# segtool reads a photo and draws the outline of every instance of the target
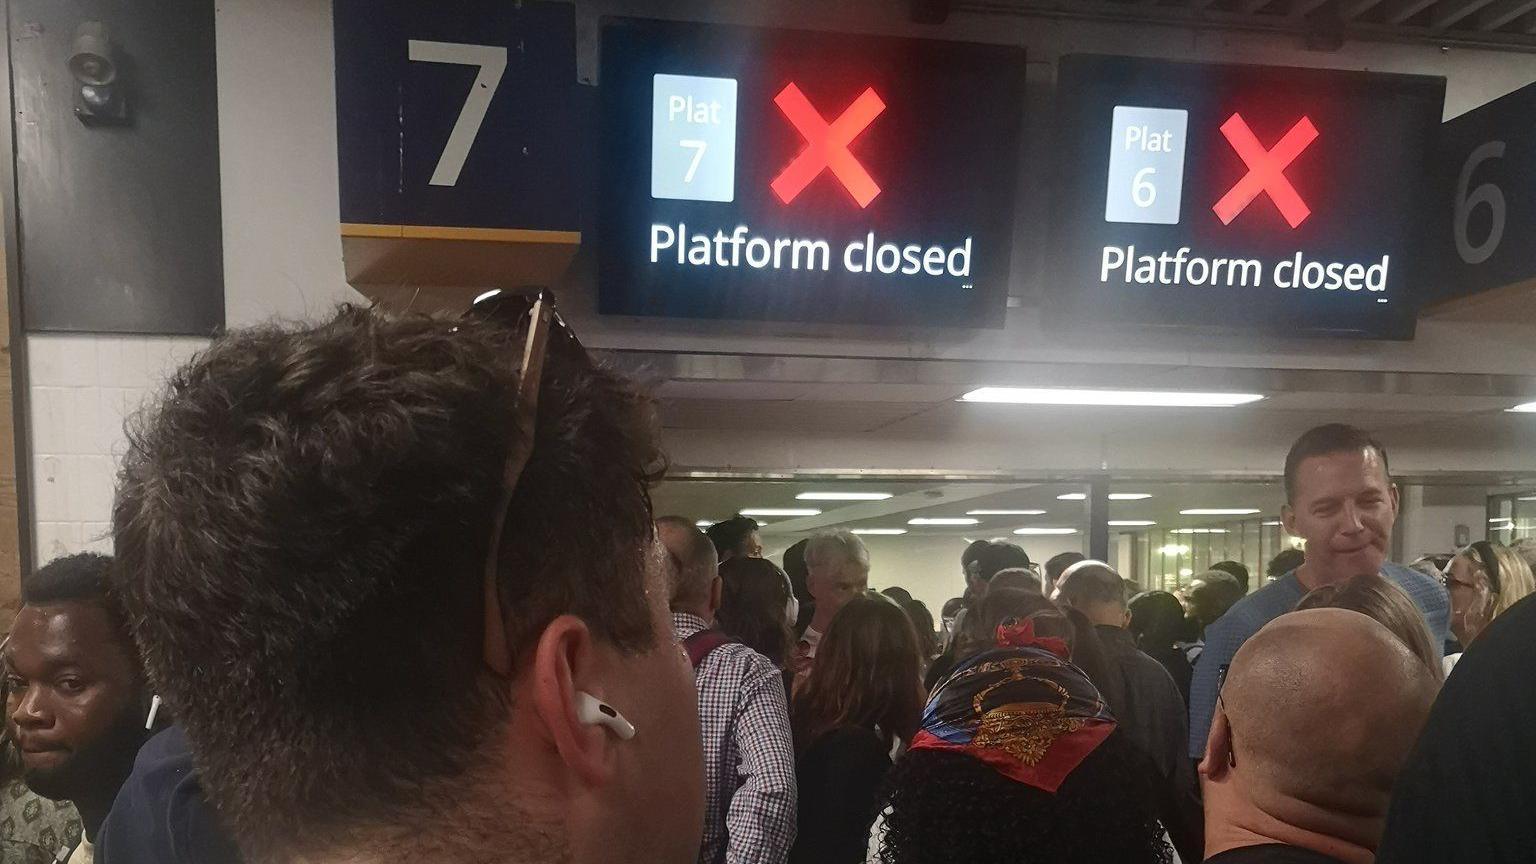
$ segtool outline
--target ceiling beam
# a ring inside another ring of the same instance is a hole
[[[1290,13],[1294,17],[1304,17],[1332,1],[1330,0],[1293,0]]]
[[[1384,9],[1383,19],[1386,23],[1396,25],[1402,24],[1434,4],[1437,0],[1389,0]]]
[[[1342,20],[1347,21],[1353,20],[1381,5],[1384,0],[1347,0],[1340,6],[1340,16]]]
[[[790,532],[810,532],[829,529],[846,523],[888,517],[904,523],[906,515],[912,512],[948,505],[958,505],[969,500],[1032,488],[1040,483],[957,483],[937,485],[929,489],[911,492],[878,502],[866,502],[832,507],[813,517],[797,517],[773,522],[763,527],[763,534],[776,534]],[[1011,519],[1009,530],[1032,517],[994,517],[994,519]],[[997,533],[1000,529],[978,527],[973,530],[983,533]],[[964,511],[956,506],[956,513],[947,515],[962,516]]]
[[[1436,7],[1432,17],[1432,27],[1437,30],[1448,29],[1485,7],[1491,5],[1495,0],[1462,0],[1454,3],[1442,3]]]
[[[1487,31],[1497,30],[1536,9],[1536,0],[1499,0],[1479,12],[1472,29]]]

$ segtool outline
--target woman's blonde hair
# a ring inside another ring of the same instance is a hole
[[[1513,605],[1536,591],[1536,579],[1530,566],[1521,555],[1514,550],[1496,541],[1478,541],[1461,550],[1455,557],[1464,558],[1487,575],[1491,592],[1495,596],[1491,618],[1495,619]]]

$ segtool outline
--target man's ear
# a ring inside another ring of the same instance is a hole
[[[723,579],[717,575],[711,581],[709,600],[709,608],[712,614],[717,613],[722,604],[723,584]]]
[[[1389,485],[1389,493],[1392,506],[1394,523],[1401,512],[1400,507],[1400,488],[1395,482]]]
[[[600,785],[611,780],[614,771],[613,748],[617,740],[600,725],[590,725],[581,721],[576,704],[577,691],[588,691],[599,699],[603,699],[603,688],[598,678],[602,661],[592,635],[585,622],[575,616],[563,615],[553,620],[544,630],[536,644],[527,678],[521,687],[533,711],[533,719],[554,748],[561,762],[586,785]]]
[[[1294,510],[1291,505],[1288,503],[1282,506],[1281,515],[1282,526],[1287,534],[1293,537],[1298,536],[1296,529],[1296,515]]]
[[[1230,723],[1219,703],[1214,714],[1203,758],[1198,767],[1199,774],[1212,781],[1218,782],[1225,778],[1232,765],[1232,740]]]

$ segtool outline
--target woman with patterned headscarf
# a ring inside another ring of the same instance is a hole
[[[1138,864],[1171,862],[1173,853],[1156,815],[1154,772],[1148,759],[1120,732],[1103,699],[1088,677],[1071,662],[1066,639],[1037,634],[1034,618],[1005,620],[996,630],[996,646],[963,661],[930,697],[911,747],[891,773],[886,807],[872,837],[870,861],[885,864],[939,864],[943,862],[1030,864]]]

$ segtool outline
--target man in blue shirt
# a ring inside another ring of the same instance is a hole
[[[1380,572],[1406,590],[1424,615],[1436,644],[1445,642],[1450,606],[1444,587],[1430,577],[1387,561],[1400,495],[1390,478],[1386,449],[1365,431],[1343,424],[1329,424],[1307,431],[1293,444],[1285,463],[1284,482],[1287,500],[1281,516],[1287,533],[1306,540],[1304,564],[1238,602],[1205,632],[1205,647],[1194,668],[1190,704],[1190,756],[1198,760],[1204,754],[1222,673],[1243,644],[1272,619],[1292,610],[1307,592],[1364,573]]]

